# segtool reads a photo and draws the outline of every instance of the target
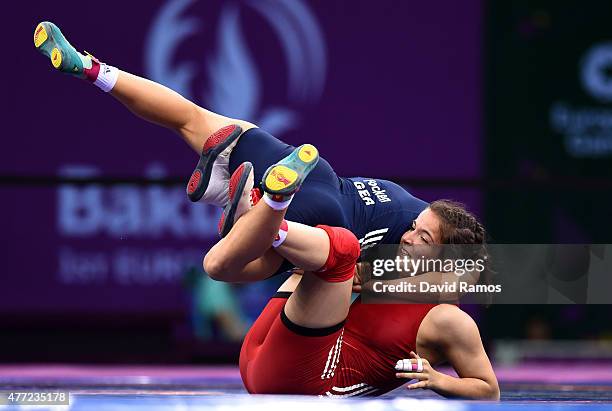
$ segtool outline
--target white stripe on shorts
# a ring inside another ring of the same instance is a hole
[[[326,375],[329,372],[331,372],[331,367],[334,367],[334,363],[336,362],[336,355],[340,348],[341,344],[341,340],[343,335],[343,331],[337,339],[335,345],[331,347],[328,356],[323,372],[321,375],[321,379],[330,378],[330,377]]]

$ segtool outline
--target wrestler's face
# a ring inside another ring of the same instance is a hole
[[[441,244],[441,223],[439,218],[434,212],[427,208],[419,214],[419,216],[414,220],[410,229],[401,237],[400,244],[400,255],[407,255],[413,258],[424,257],[436,257],[440,250],[434,245]]]

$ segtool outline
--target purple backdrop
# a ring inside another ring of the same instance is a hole
[[[51,20],[58,24],[73,44],[122,69],[166,83],[202,105],[225,114],[241,116],[267,128],[290,143],[313,142],[340,174],[380,177],[478,177],[481,173],[481,4],[480,0],[419,2],[289,1],[232,2],[179,0],[133,2],[105,1],[102,9],[74,1],[53,2],[33,1],[11,4],[4,29],[12,38],[3,45],[12,63],[3,65],[3,148],[0,152],[0,175],[137,176],[190,175],[195,156],[175,134],[135,118],[116,101],[83,82],[58,74],[34,49],[32,35],[38,20]],[[184,266],[189,262],[197,265],[204,250],[214,241],[218,210],[186,202],[182,187],[98,187],[20,188],[1,186],[4,278],[9,290],[0,301],[0,311],[80,310],[129,312],[182,310],[185,293],[180,284]],[[426,200],[451,195],[479,210],[480,193],[470,190],[421,190]]]

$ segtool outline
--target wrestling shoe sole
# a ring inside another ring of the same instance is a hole
[[[218,227],[219,235],[223,238],[230,232],[234,224],[235,217],[238,206],[248,181],[249,181],[249,175],[252,173],[253,167],[250,162],[245,162],[240,165],[231,176],[230,181],[230,196],[229,201],[224,210]]]
[[[205,193],[208,187],[214,162],[218,156],[220,154],[239,138],[242,132],[242,128],[237,125],[229,125],[218,130],[210,136],[209,136],[204,145],[199,160],[195,169],[192,173],[186,188],[186,192],[189,199],[193,202],[199,201]]]
[[[305,144],[296,149],[288,156],[268,169],[263,178],[263,188],[266,193],[275,196],[288,196],[296,192],[308,174],[314,167],[317,163],[319,158],[318,150],[313,146],[309,144]]]
[[[81,75],[83,70],[82,63],[78,55],[71,57],[68,53],[77,53],[67,41],[57,26],[50,22],[40,22],[37,26],[34,32],[34,43],[36,48],[44,55],[49,58],[54,68],[60,71],[77,75]],[[72,61],[77,58],[78,62]]]

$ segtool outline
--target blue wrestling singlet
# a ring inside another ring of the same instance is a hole
[[[408,230],[414,220],[429,204],[413,196],[400,186],[390,181],[360,177],[348,178],[338,177],[328,162],[321,158],[314,170],[310,173],[293,199],[286,214],[286,219],[312,226],[322,224],[347,228],[354,233],[360,242],[362,249],[369,248],[377,244],[398,244],[402,235]],[[287,144],[258,128],[254,128],[245,132],[232,152],[230,159],[230,175],[242,162],[249,161],[253,164],[256,184],[260,183],[267,168],[292,152],[295,147]]]

